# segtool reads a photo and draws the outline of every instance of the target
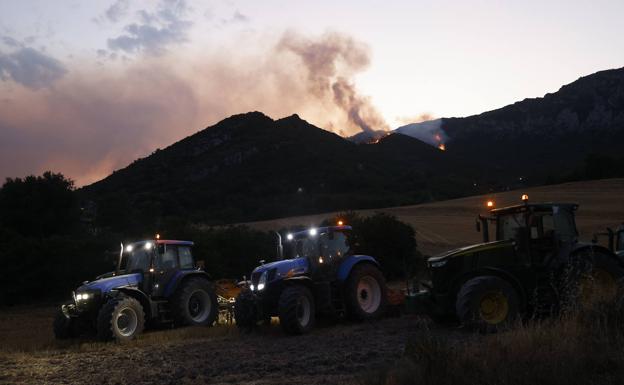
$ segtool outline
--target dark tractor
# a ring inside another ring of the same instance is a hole
[[[611,300],[616,296],[619,281],[624,275],[624,265],[621,258],[605,247],[594,244],[579,243],[575,219],[576,204],[560,203],[529,203],[525,194],[523,204],[497,209],[491,209],[488,216],[479,216],[476,229],[483,232],[483,243],[461,248],[430,258],[428,262],[432,280],[430,287],[417,295],[434,319],[457,319],[466,326],[493,329],[508,325],[514,320],[528,316],[545,316],[566,308],[580,306],[591,299]],[[490,226],[496,239],[490,242]]]
[[[379,268],[379,264],[373,257],[364,255],[352,255],[349,236],[351,226],[339,226],[316,228],[287,235],[287,240],[283,248],[279,234],[278,255],[286,254],[284,259],[262,265],[253,270],[248,286],[242,290],[235,302],[235,317],[238,327],[242,330],[249,331],[257,324],[263,321],[268,322],[272,316],[278,316],[283,330],[289,334],[302,334],[312,330],[317,314],[336,315],[345,314],[355,320],[373,319],[382,315],[386,307],[387,293],[385,279]]]
[[[72,295],[72,300],[62,306],[55,319],[53,327],[56,339],[66,339],[94,331],[100,340],[115,340],[120,341],[133,339],[143,331],[145,324],[172,323],[176,325],[203,325],[210,326],[214,323],[218,313],[218,305],[215,291],[207,273],[197,266],[192,253],[193,242],[168,240],[151,240],[133,243],[125,247],[122,245],[116,271],[101,275],[91,282],[85,282]]]

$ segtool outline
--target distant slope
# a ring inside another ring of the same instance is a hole
[[[558,91],[540,98],[527,99],[499,109],[463,118],[447,118],[400,127],[397,131],[420,139],[438,126],[447,134],[446,150],[458,156],[478,162],[484,170],[484,177],[492,182],[498,182],[500,187],[511,185],[520,178],[531,184],[540,184],[546,181],[559,180],[570,173],[577,177],[603,177],[607,175],[624,175],[624,169],[618,172],[619,168],[624,166],[624,68],[598,72],[581,78],[574,82],[564,86]],[[601,157],[613,157],[615,162],[602,161],[610,171],[593,170],[590,174],[585,171],[589,155]]]
[[[582,240],[589,241],[595,232],[602,232],[608,226],[615,226],[624,222],[624,178],[577,182],[510,191],[488,195],[482,195],[426,204],[370,210],[360,210],[364,215],[376,212],[384,212],[395,215],[401,220],[411,224],[416,230],[419,249],[423,252],[430,255],[461,246],[481,241],[481,234],[475,231],[475,220],[477,215],[484,212],[484,203],[489,199],[493,199],[499,207],[518,203],[522,194],[527,193],[531,201],[554,202],[573,202],[581,204],[576,217]],[[284,218],[268,221],[248,223],[251,227],[264,230],[277,229],[297,225],[313,226],[336,213],[326,213],[309,216]]]

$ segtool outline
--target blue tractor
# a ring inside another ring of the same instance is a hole
[[[363,255],[355,255],[352,251],[351,226],[339,226],[315,228],[304,231],[288,234],[284,246],[278,233],[278,261],[261,265],[253,270],[250,279],[235,301],[235,319],[240,330],[249,331],[257,324],[268,321],[271,317],[278,316],[283,330],[289,334],[302,334],[312,330],[318,314],[346,314],[350,319],[363,320],[377,318],[383,314],[387,303],[387,291],[385,279],[379,267],[379,263],[371,256]]]
[[[202,263],[196,263],[192,251],[193,242],[157,239],[132,243],[126,246],[122,244],[116,270],[98,277],[93,282],[85,282],[73,292],[71,301],[62,305],[55,318],[53,325],[54,333],[57,339],[66,339],[94,331],[100,340],[114,340],[121,341],[133,339],[144,330],[145,324],[170,323],[177,325],[213,325],[218,313],[217,295],[207,273],[198,267]]]

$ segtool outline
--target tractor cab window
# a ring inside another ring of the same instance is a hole
[[[330,261],[334,259],[342,257],[349,252],[349,247],[347,242],[347,238],[345,234],[341,232],[327,232],[329,233],[324,233],[319,236],[319,243],[320,255]]]
[[[146,250],[141,244],[141,247],[135,247],[132,251],[128,251],[123,253],[120,267],[120,270],[124,271],[128,273],[138,271],[147,271],[150,266],[150,250]]]
[[[578,234],[575,222],[573,209],[571,209],[559,206],[553,206],[553,212],[554,226],[556,230],[558,238],[563,242],[567,243],[576,241]]]
[[[522,239],[521,233],[525,227],[525,215],[522,213],[511,213],[498,216],[497,227],[497,239],[501,240]]]
[[[155,262],[155,267],[162,270],[173,269],[177,267],[177,245],[160,244],[158,247],[158,251],[157,256]]]
[[[552,213],[550,212],[544,212],[542,213],[533,213],[530,217],[529,221],[530,229],[530,235],[531,239],[545,239],[543,238],[552,239],[555,231],[555,225]]]
[[[317,257],[319,254],[317,239],[315,238],[310,238],[306,237],[298,239],[294,242],[294,258],[300,258]]]
[[[624,228],[623,230],[619,230],[616,235],[616,251],[619,251],[624,250]]]
[[[191,248],[188,246],[180,246],[178,247],[178,251],[180,266],[182,268],[193,268],[194,266],[193,257],[191,252]]]

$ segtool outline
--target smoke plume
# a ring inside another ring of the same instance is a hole
[[[84,63],[66,67],[67,73],[48,87],[33,89],[8,80],[0,83],[3,97],[0,101],[0,178],[20,176],[51,170],[64,173],[82,186],[98,180],[159,148],[163,148],[230,115],[255,110],[262,111],[276,119],[296,113],[313,124],[347,137],[361,131],[387,129],[387,125],[368,99],[357,92],[353,77],[369,65],[370,53],[366,46],[345,35],[330,32],[312,39],[290,31],[278,36],[260,38],[250,44],[249,38],[243,39],[232,46],[207,49],[200,55],[187,55],[181,51],[172,51],[160,56],[140,55],[130,62],[106,62],[100,66]]]

